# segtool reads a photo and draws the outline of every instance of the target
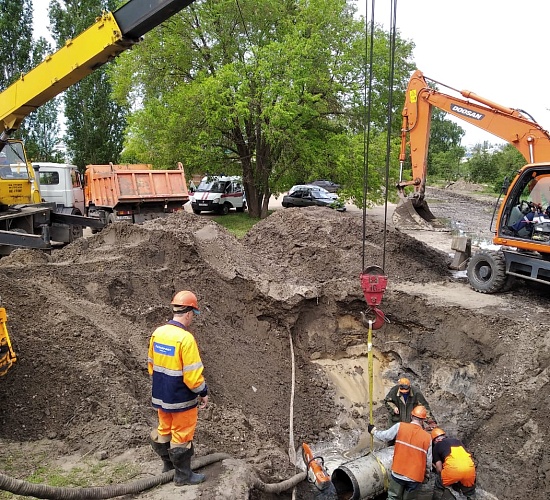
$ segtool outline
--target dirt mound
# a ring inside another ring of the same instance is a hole
[[[194,289],[203,312],[193,324],[211,393],[211,407],[200,414],[196,443],[198,455],[221,450],[246,463],[264,480],[277,481],[295,472],[287,457],[290,430],[289,411],[293,371],[295,375],[293,434],[295,443],[337,441],[356,444],[364,430],[368,413],[367,400],[351,401],[318,361],[338,359],[349,379],[363,380],[366,332],[358,318],[365,305],[359,279],[363,264],[362,217],[319,208],[279,210],[256,225],[244,239],[238,240],[211,219],[183,212],[141,225],[116,224],[89,238],[82,239],[50,256],[35,251],[17,251],[0,261],[0,297],[9,314],[9,327],[20,359],[3,381],[0,436],[6,443],[47,439],[61,442],[65,453],[117,455],[132,447],[156,463],[146,443],[156,417],[150,405],[150,383],[146,368],[146,353],[150,332],[171,317],[167,303],[179,289]],[[397,230],[368,219],[365,240],[365,265],[382,265],[391,282],[382,307],[392,321],[375,335],[376,356],[380,367],[378,392],[383,393],[403,372],[419,383],[446,429],[469,441],[479,461],[480,483],[503,499],[529,497],[531,487],[541,493],[550,482],[543,442],[549,425],[537,409],[539,398],[548,395],[548,341],[538,350],[541,339],[534,330],[521,337],[526,319],[511,320],[490,307],[477,311],[476,294],[462,285],[462,295],[472,293],[471,310],[444,300],[453,285],[447,266],[450,257]],[[525,483],[505,490],[506,477],[516,474],[525,478]],[[211,481],[201,486],[204,497],[214,498]],[[376,418],[385,426],[384,410],[377,406]],[[526,460],[542,465],[529,471],[523,467]],[[425,296],[426,292],[437,292],[439,303]],[[293,370],[290,339],[293,343],[295,366]],[[165,491],[155,498],[170,498]],[[511,356],[512,345],[520,358]]]
[[[327,209],[322,210],[312,207],[302,209],[291,209],[279,211],[255,225],[242,241],[250,253],[261,256],[282,267],[283,278],[323,284],[336,279],[352,280],[356,286],[362,271],[363,241],[365,250],[365,267],[373,265],[384,267],[384,272],[399,280],[431,281],[443,279],[449,275],[448,267],[449,257],[392,228],[385,229],[379,223],[368,219],[363,240],[363,220],[356,214],[342,213]],[[426,262],[431,262],[431,266],[426,269]]]

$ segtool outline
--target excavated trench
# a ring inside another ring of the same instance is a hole
[[[155,415],[149,405],[150,389],[145,360],[148,339],[153,329],[171,317],[167,303],[176,290],[191,289],[197,293],[202,313],[193,324],[211,393],[211,406],[200,414],[195,446],[198,456],[221,451],[235,458],[205,469],[208,481],[197,487],[204,498],[291,498],[290,491],[277,496],[255,489],[253,476],[267,483],[277,483],[297,473],[288,458],[289,434],[293,436],[294,448],[307,441],[333,464],[342,456],[349,461],[371,447],[365,433],[369,409],[366,329],[359,319],[366,306],[359,282],[362,224],[357,215],[313,208],[278,211],[255,226],[243,240],[237,240],[209,218],[183,213],[139,226],[116,224],[99,234],[79,241],[49,256],[22,250],[0,260],[0,295],[9,315],[9,327],[19,355],[17,365],[3,380],[0,435],[4,450],[0,470],[11,470],[23,480],[44,463],[44,449],[55,463],[90,470],[98,464],[129,462],[146,474],[158,473],[159,462],[146,443]],[[386,272],[390,281],[381,307],[391,322],[374,333],[374,417],[376,425],[386,427],[386,414],[380,400],[400,376],[406,375],[423,391],[441,427],[466,442],[478,462],[479,488],[502,500],[544,497],[550,490],[550,473],[546,439],[549,425],[540,404],[548,394],[548,348],[545,293],[525,287],[496,298],[473,293],[464,281],[453,279],[447,268],[450,256],[392,228],[386,234]],[[368,227],[366,244],[369,263],[380,265],[384,249],[383,227],[373,221]],[[195,498],[194,493],[166,485],[139,495],[148,499]],[[298,498],[312,498],[312,488],[305,482],[298,487]],[[530,311],[515,306],[527,296]],[[289,414],[292,386],[294,390],[292,427]],[[15,450],[27,451],[19,460]]]
[[[390,292],[387,302],[408,303],[407,307],[400,307],[395,311],[388,311],[391,323],[373,333],[373,415],[376,426],[387,428],[387,414],[382,402],[385,395],[401,376],[407,376],[425,394],[439,423],[451,435],[459,436],[470,445],[474,432],[485,423],[477,420],[475,403],[480,396],[480,381],[490,377],[488,368],[497,360],[486,356],[483,342],[476,340],[480,333],[494,327],[492,318],[482,318],[476,329],[457,328],[469,312],[460,308],[438,307],[426,304],[422,299]],[[332,330],[324,324],[327,318],[322,312],[316,311],[315,319],[296,328],[303,333],[299,338],[310,353],[312,362],[320,366],[329,382],[339,413],[329,439],[317,444],[316,451],[323,457],[330,474],[342,464],[352,463],[372,451],[370,436],[366,431],[370,409],[367,331],[357,318],[358,314],[351,311],[337,318],[328,317],[335,324]],[[408,307],[413,304],[424,312],[424,316],[413,323],[409,320]],[[498,498],[485,491],[478,491],[479,498]],[[423,498],[432,499],[428,489],[433,487],[433,481],[424,490]],[[384,449],[384,443],[374,443],[374,450]],[[454,332],[454,342],[448,342],[449,332]],[[341,484],[339,488],[352,487],[351,479],[348,484]]]

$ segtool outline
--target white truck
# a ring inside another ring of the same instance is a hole
[[[39,187],[43,202],[55,203],[55,213],[59,214],[83,216],[85,212],[83,178],[75,165],[63,163],[41,162],[33,162],[32,164]],[[83,236],[83,227],[78,225],[71,225],[54,222],[50,229],[50,236],[53,241],[71,242],[78,238]]]
[[[39,162],[33,162],[32,164],[39,182],[40,192],[44,201],[55,202],[59,212],[82,216],[85,212],[84,205],[84,198],[83,181],[82,176],[75,165],[63,163]]]
[[[246,208],[246,198],[241,176],[232,176],[216,175],[203,177],[199,185],[190,198],[192,210],[196,214],[203,212],[214,212],[225,215],[233,208],[238,212],[243,212]]]

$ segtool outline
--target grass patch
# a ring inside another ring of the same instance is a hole
[[[125,483],[131,480],[141,473],[139,466],[131,463],[111,463],[107,461],[84,461],[69,470],[65,470],[57,465],[49,462],[46,454],[39,454],[31,457],[12,454],[9,466],[19,465],[18,470],[19,474],[8,467],[3,472],[14,477],[30,483],[43,484],[54,487],[69,488],[81,488]],[[0,499],[25,499],[30,497],[17,495],[4,491],[0,491]],[[22,470],[26,470],[26,474],[20,474]]]
[[[224,216],[219,216],[215,218],[216,222],[224,227],[231,233],[238,238],[243,238],[254,225],[262,219],[258,218],[253,218],[248,215],[248,213],[230,213]],[[271,214],[272,210],[267,213]]]

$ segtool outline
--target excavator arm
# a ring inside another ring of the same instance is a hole
[[[0,152],[3,148],[10,134],[16,130],[26,116],[121,53],[140,40],[141,36],[190,4],[195,0],[157,0],[153,2],[146,0],[131,0],[115,11],[105,13],[89,28],[73,39],[69,40],[55,53],[46,57],[44,61],[19,79],[0,94]]]
[[[416,70],[410,78],[405,97],[405,103],[402,113],[401,148],[400,153],[400,180],[397,186],[400,199],[394,220],[398,226],[405,227],[409,225],[433,228],[432,224],[435,218],[429,209],[425,200],[425,190],[427,178],[427,159],[430,134],[432,107],[436,107],[494,135],[499,137],[516,147],[529,163],[539,162],[550,158],[550,135],[526,113],[500,105],[466,90],[460,91],[453,89],[463,97],[454,97],[428,86],[426,79],[421,71]],[[403,168],[409,146],[412,171],[412,180],[403,180]],[[408,197],[405,190],[408,186],[413,188],[412,196]]]

